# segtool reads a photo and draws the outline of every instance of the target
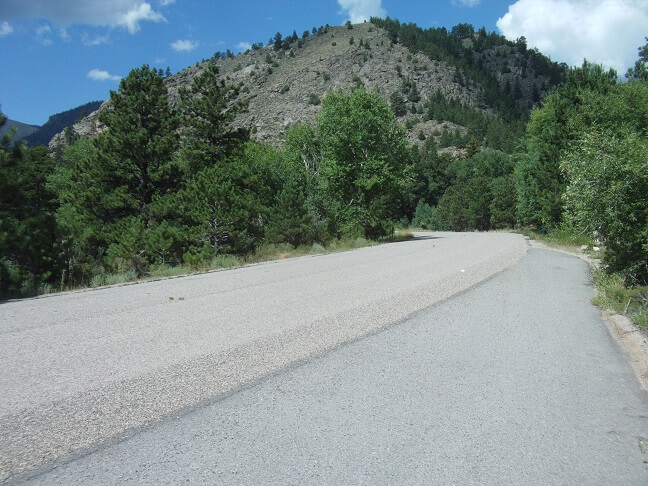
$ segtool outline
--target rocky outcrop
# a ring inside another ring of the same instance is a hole
[[[204,62],[217,62],[220,68],[220,75],[228,82],[242,85],[242,95],[249,101],[247,110],[237,116],[235,125],[251,128],[252,137],[262,141],[279,144],[287,128],[296,123],[314,121],[321,108],[319,102],[328,92],[337,90],[349,92],[361,83],[369,90],[375,90],[388,99],[393,92],[401,90],[405,81],[413,83],[420,94],[420,100],[415,103],[407,102],[408,113],[400,117],[403,124],[408,119],[421,118],[426,100],[439,91],[446,97],[486,112],[493,109],[483,104],[479,86],[472,83],[456,82],[456,68],[441,61],[434,61],[422,54],[415,55],[402,45],[391,41],[386,31],[372,23],[355,24],[351,30],[345,27],[325,27],[320,33],[292,43],[290,50],[275,51],[272,45],[249,51],[233,57]],[[424,137],[435,136],[447,128],[455,131],[462,128],[441,120],[429,120],[412,126],[409,122],[408,134],[411,141],[418,144]],[[178,105],[178,88],[190,86],[192,79],[205,67],[203,61],[165,79],[168,87],[171,105]],[[82,136],[94,136],[104,128],[98,121],[98,113],[110,106],[108,101],[101,108],[72,127],[73,131]],[[63,134],[57,134],[50,143],[51,148],[66,141]]]

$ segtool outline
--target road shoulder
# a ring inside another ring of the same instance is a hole
[[[633,370],[643,389],[648,392],[648,337],[645,332],[631,322],[629,318],[609,310],[600,309],[601,316],[607,327],[609,332],[623,351],[628,360],[632,366]],[[531,247],[545,249],[559,252],[571,255],[579,258],[587,263],[592,270],[598,269],[600,265],[599,261],[584,253],[570,250],[565,248],[557,248],[549,246],[536,240],[529,240]]]

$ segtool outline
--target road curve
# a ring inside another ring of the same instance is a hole
[[[129,434],[170,414],[227,394],[289,366],[386,327],[434,303],[476,285],[519,261],[528,251],[528,242],[520,235],[491,233],[422,233],[417,239],[335,254],[290,259],[231,270],[165,280],[0,303],[0,427],[0,481],[49,468],[54,462],[83,453],[107,441]]]
[[[253,386],[166,419],[131,436],[31,478],[29,485],[136,484],[330,484],[539,485],[645,486],[648,482],[648,397],[590,301],[593,291],[587,265],[576,257],[533,247],[516,265],[475,287],[432,306],[394,325],[275,375]]]

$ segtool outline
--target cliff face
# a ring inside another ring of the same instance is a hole
[[[242,96],[249,100],[248,109],[237,117],[235,125],[251,128],[252,138],[271,143],[280,143],[285,130],[291,125],[301,122],[313,122],[320,109],[319,102],[327,92],[340,90],[348,93],[361,83],[369,90],[376,90],[388,100],[397,92],[405,103],[405,109],[400,112],[400,120],[407,126],[410,140],[416,142],[430,136],[438,137],[446,129],[462,134],[466,129],[446,120],[424,118],[426,101],[438,93],[448,100],[455,100],[482,113],[494,113],[495,109],[484,101],[483,86],[462,77],[456,65],[430,58],[421,52],[415,54],[393,39],[385,29],[371,23],[355,24],[351,30],[346,27],[323,27],[320,32],[298,40],[291,40],[289,49],[276,51],[271,44],[233,57],[225,57],[204,62],[216,62],[220,69],[220,75],[229,83],[242,85]],[[500,46],[491,51],[479,53],[480,62],[503,83],[510,80],[517,74],[505,66],[511,65],[515,70],[521,61],[516,61],[515,50],[506,46]],[[189,86],[192,80],[204,67],[203,61],[165,79],[169,92],[171,105],[177,105],[179,87]],[[98,114],[110,106],[107,101],[95,112],[73,125],[72,130],[80,136],[94,136],[104,128],[98,121]],[[534,78],[533,83],[543,92],[550,87],[548,80]],[[51,140],[50,149],[66,140],[62,131]],[[418,91],[419,97],[413,96],[408,101],[406,91]],[[525,76],[534,75],[525,71]]]

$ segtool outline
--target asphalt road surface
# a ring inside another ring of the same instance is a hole
[[[592,291],[586,265],[577,258],[546,250],[531,249],[519,235],[438,233],[421,239],[333,255],[297,259],[184,278],[0,304],[0,479],[48,484],[148,482],[325,484],[392,483],[467,484],[648,484],[648,399],[590,302]]]

